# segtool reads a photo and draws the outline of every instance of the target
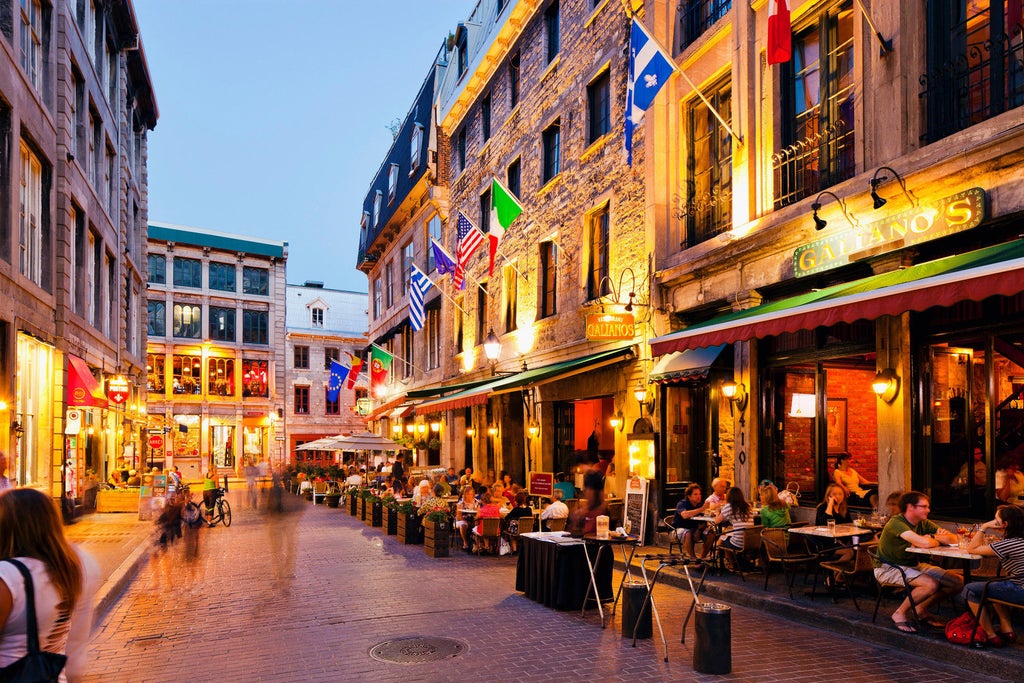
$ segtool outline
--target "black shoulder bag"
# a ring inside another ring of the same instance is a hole
[[[49,683],[56,682],[68,658],[62,654],[40,651],[35,603],[34,588],[31,574],[24,564],[14,559],[5,559],[17,568],[24,578],[27,621],[26,630],[28,649],[27,655],[7,666],[0,669],[0,683]]]

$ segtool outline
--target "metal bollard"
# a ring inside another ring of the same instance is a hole
[[[693,654],[693,667],[697,672],[712,674],[727,674],[731,672],[731,608],[725,604],[704,602],[695,607],[695,640]]]
[[[625,581],[622,586],[621,636],[627,638],[632,638],[636,628],[636,639],[642,639],[651,638],[653,634],[650,604],[644,604],[647,593],[647,585],[642,581]]]

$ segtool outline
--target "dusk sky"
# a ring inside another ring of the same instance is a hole
[[[289,242],[287,277],[290,285],[316,279],[335,289],[367,292],[366,277],[354,268],[362,201],[393,140],[387,125],[396,118],[404,119],[444,39],[473,10],[473,0],[387,0],[363,3],[344,0],[291,0],[287,3],[253,0],[135,0],[135,8],[161,118],[149,136],[149,220]]]

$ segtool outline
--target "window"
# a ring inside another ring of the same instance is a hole
[[[427,223],[427,238],[426,242],[428,246],[426,250],[427,254],[427,272],[429,273],[435,270],[436,266],[434,258],[434,251],[429,241],[434,238],[440,245],[441,241],[441,221],[439,215],[435,214],[430,217]]]
[[[520,197],[521,187],[521,158],[518,157],[509,164],[507,171],[507,181],[506,186],[509,191],[518,198]]]
[[[480,282],[477,291],[476,321],[477,345],[483,344],[486,333],[484,330],[486,322],[486,310],[488,295],[487,291],[488,287],[488,282]]]
[[[42,285],[43,267],[43,226],[42,222],[43,210],[43,166],[36,154],[22,141],[20,148],[21,153],[20,212],[19,253],[19,273],[38,285]]]
[[[560,122],[557,120],[545,129],[542,134],[542,152],[543,156],[542,177],[542,183],[547,183],[560,173]]]
[[[236,310],[232,308],[217,307],[211,306],[209,310],[209,338],[216,341],[233,342],[236,340]]]
[[[509,93],[510,109],[514,109],[518,105],[520,96],[520,53],[516,52],[511,57],[509,62],[508,77],[508,87]]]
[[[235,395],[234,359],[228,358],[209,358],[207,369],[207,395],[226,397]]]
[[[313,307],[310,309],[311,315],[311,326],[314,328],[323,328],[324,324],[324,309],[321,307]]]
[[[152,284],[166,284],[166,257],[163,255],[153,254],[149,254],[147,258],[148,268],[148,282]]]
[[[382,193],[379,191],[375,191],[373,202],[373,226],[376,227],[379,225],[382,203]]]
[[[296,369],[309,369],[309,347],[304,345],[300,346],[296,345],[293,350],[293,367]]]
[[[403,246],[403,254],[401,279],[401,293],[404,297],[408,292],[411,279],[411,268],[414,263],[414,255],[415,253],[413,243],[410,241]]]
[[[149,337],[163,337],[166,333],[166,306],[164,302],[156,301],[147,301],[147,332]]]
[[[684,233],[679,241],[681,249],[693,246],[731,229],[731,203],[732,137],[702,101],[692,100],[686,106],[686,122],[689,141],[685,193],[685,205],[681,207]],[[707,96],[712,105],[727,121],[731,121],[731,86],[726,81],[708,89]]]
[[[324,368],[326,370],[331,370],[332,366],[332,361],[340,361],[341,356],[339,348],[334,347],[325,347],[324,352],[324,361],[325,359]]]
[[[328,395],[329,391],[325,388],[325,415],[340,415],[340,401],[341,393],[339,391],[335,401],[331,401]]]
[[[441,332],[440,323],[440,308],[431,308],[426,311],[426,318],[425,325],[427,337],[427,350],[426,365],[428,370],[432,370],[438,368],[440,364]]]
[[[393,263],[390,262],[385,265],[385,300],[386,308],[389,309],[394,305],[394,288],[393,267]]]
[[[393,202],[396,196],[399,168],[398,164],[393,163],[389,165],[388,180],[388,201],[389,205]]]
[[[459,26],[457,30],[456,46],[457,60],[457,73],[460,80],[466,72],[468,68],[467,39],[467,31],[463,26]]]
[[[490,233],[491,201],[491,191],[489,186],[480,196],[480,214],[481,218],[479,228],[485,234]]]
[[[1014,0],[1004,1],[981,0],[973,2],[927,2],[927,72],[918,81],[926,87],[920,94],[925,103],[926,129],[921,137],[924,144],[930,143],[1024,104],[1024,34],[1021,27],[1020,3]]]
[[[417,123],[413,125],[410,140],[410,147],[409,151],[410,157],[410,176],[420,165],[420,158],[422,150],[423,132],[423,126]]]
[[[87,236],[86,269],[86,277],[85,282],[91,289],[86,293],[87,301],[87,319],[90,325],[96,326],[96,317],[99,304],[102,294],[99,285],[98,275],[100,266],[100,254],[101,244],[95,233],[90,229]]]
[[[257,360],[243,359],[242,363],[243,381],[243,397],[268,397],[268,361],[264,360]]]
[[[594,79],[587,87],[588,119],[588,143],[593,143],[610,132],[610,76],[609,71],[605,70]]]
[[[458,166],[458,170],[460,173],[466,169],[466,131],[464,127],[458,131],[456,138],[456,157]]]
[[[482,98],[480,113],[481,118],[482,138],[485,142],[489,140],[491,136],[491,93],[489,92]]]
[[[202,391],[201,372],[202,368],[201,357],[197,355],[175,354],[172,358],[172,379],[173,393],[183,395],[200,395]]]
[[[116,212],[118,200],[116,164],[116,156],[113,147],[108,145],[106,149],[106,161],[105,168],[107,172],[106,181],[106,186],[104,190],[106,197],[106,207],[110,216],[116,216]]]
[[[269,344],[269,316],[268,311],[243,310],[243,343],[258,344]]]
[[[294,386],[294,413],[298,415],[305,415],[309,414],[309,386]]]
[[[558,0],[553,0],[545,12],[544,17],[546,33],[546,50],[547,62],[549,63],[557,57],[560,51],[560,35],[559,4]]]
[[[516,270],[510,263],[502,269],[503,280],[504,306],[504,328],[506,332],[511,332],[517,330],[517,315],[518,283]]]
[[[151,354],[147,354],[147,388],[149,392],[163,394],[165,391],[165,358],[163,355]]]
[[[609,208],[606,204],[589,216],[587,238],[587,300],[593,300],[610,293],[609,268]]]
[[[243,293],[248,294],[261,295],[265,296],[269,294],[269,270],[264,268],[250,267],[243,267]]]
[[[453,337],[455,341],[455,352],[460,354],[463,350],[465,321],[465,309],[464,311],[465,298],[461,296],[457,298],[455,307],[457,312],[453,317],[454,323]]]
[[[43,35],[46,20],[40,0],[21,0],[20,58],[22,67],[34,89],[42,96],[44,92],[43,66],[45,55],[45,49],[43,45]]]
[[[181,257],[174,257],[173,262],[174,287],[185,287],[202,288],[201,273],[201,260]]]
[[[558,254],[557,245],[552,241],[545,241],[540,244],[539,262],[538,295],[538,318],[550,317],[557,312],[557,276]]]
[[[414,355],[414,341],[412,328],[408,325],[403,325],[401,334],[403,358],[400,362],[402,370],[402,378],[407,378],[412,377],[415,360]]]
[[[731,0],[685,0],[679,4],[679,50],[684,49],[695,41],[720,19],[724,17],[731,9]]]
[[[854,15],[851,2],[844,2],[824,12],[809,26],[794,33],[792,61],[783,65],[781,135],[783,148],[773,156],[775,192],[774,207],[781,208],[854,176],[855,168],[854,72],[853,35]]]
[[[373,311],[373,315],[374,319],[378,319],[381,315],[383,311],[383,292],[382,281],[380,277],[374,279],[374,285],[373,292],[374,296]]]
[[[190,304],[180,304],[176,303],[173,307],[173,336],[180,338],[201,338],[201,306]]]
[[[80,312],[80,303],[78,299],[80,288],[79,282],[80,278],[78,270],[82,245],[81,241],[85,229],[83,212],[76,204],[70,203],[69,227],[70,231],[68,257],[68,300],[71,311]]]
[[[214,290],[236,292],[236,268],[233,264],[229,264],[216,262],[210,262],[209,267],[209,289]]]
[[[95,189],[97,184],[96,171],[96,157],[97,141],[101,133],[100,132],[98,121],[98,115],[91,108],[88,119],[89,123],[88,141],[85,159],[85,174]]]

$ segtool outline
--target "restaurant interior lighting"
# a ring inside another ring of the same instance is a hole
[[[819,217],[818,212],[822,207],[821,201],[822,197],[827,195],[832,197],[839,205],[844,216],[852,228],[857,228],[847,210],[845,202],[832,192],[827,190],[820,193],[812,204],[812,215],[814,222],[816,231],[823,230],[827,225],[827,221]]]
[[[881,208],[886,204],[888,200],[880,196],[877,191],[878,186],[893,178],[898,181],[903,192],[912,206],[915,202],[908,191],[905,182],[895,170],[887,166],[881,166],[876,171],[873,176],[869,181],[871,190],[870,195],[873,201],[873,208],[876,210]],[[886,170],[892,176],[884,175],[880,175]]]
[[[787,416],[797,418],[814,418],[816,415],[816,398],[814,394],[796,393],[792,395],[790,411]]]
[[[872,388],[875,394],[881,399],[887,403],[891,404],[898,396],[900,381],[899,377],[893,368],[885,368],[877,373],[872,383]]]
[[[612,428],[617,430],[621,432],[624,428],[624,420],[622,412],[618,411],[613,415],[609,419],[609,423]]]

